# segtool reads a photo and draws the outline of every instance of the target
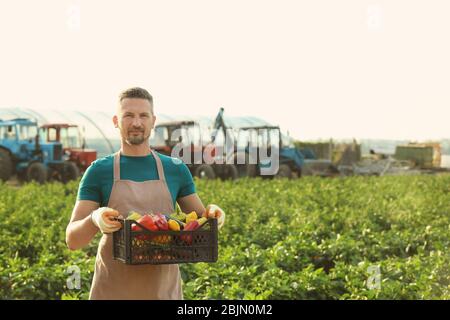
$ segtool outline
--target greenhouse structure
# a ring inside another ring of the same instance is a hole
[[[41,109],[23,108],[0,108],[0,120],[8,120],[22,118],[33,120],[37,122],[39,126],[47,124],[61,123],[78,125],[85,139],[85,148],[95,149],[99,158],[117,151],[120,147],[119,133],[112,123],[112,115],[107,112],[98,110]],[[208,117],[198,117],[178,115],[179,116],[170,116],[162,114],[157,114],[157,125],[165,122],[180,121],[196,121],[206,132],[210,132],[214,123],[216,110]],[[237,129],[241,127],[264,126],[272,125],[266,121],[256,117],[228,117],[225,115],[224,120],[227,127],[231,127]]]

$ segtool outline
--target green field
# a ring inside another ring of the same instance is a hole
[[[208,181],[197,181],[197,189],[204,203],[216,203],[226,210],[227,220],[219,236],[219,261],[213,264],[202,263],[181,265],[185,299],[450,299],[450,176],[437,176],[373,177],[356,177],[328,179],[310,177],[294,180],[275,180],[243,179],[236,182]],[[17,189],[0,183],[0,299],[86,299],[92,279],[96,248],[99,237],[87,249],[71,252],[65,246],[65,231],[76,196],[77,182],[66,185],[57,183],[41,186],[30,184]],[[67,271],[70,266],[78,266],[81,271],[81,290],[70,290],[66,287]],[[376,281],[376,270],[380,270],[379,287]]]

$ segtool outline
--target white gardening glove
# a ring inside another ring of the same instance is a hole
[[[224,226],[225,218],[225,212],[218,206],[214,204],[211,204],[206,207],[206,209],[205,214],[207,218],[216,218],[218,221],[218,229],[222,228],[223,224]]]
[[[119,217],[119,211],[106,207],[101,207],[91,213],[91,219],[95,226],[99,228],[102,233],[111,233],[119,230],[122,226],[120,222],[113,219]]]

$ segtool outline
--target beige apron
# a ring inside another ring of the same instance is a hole
[[[89,299],[96,300],[104,299],[113,300],[140,299],[183,299],[180,273],[178,264],[158,265],[127,265],[112,258],[112,234],[104,234],[100,241],[96,259],[94,276]],[[154,212],[169,213],[174,212],[172,198],[165,180],[163,168],[160,158],[151,150],[156,162],[159,180],[151,180],[140,182],[120,179],[120,151],[114,155],[114,182],[109,200],[108,207],[118,210],[125,218],[130,210],[142,213]]]

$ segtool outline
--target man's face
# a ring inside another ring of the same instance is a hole
[[[147,141],[150,135],[156,119],[153,113],[153,107],[149,101],[145,99],[135,98],[124,98],[118,108],[117,115],[114,116],[113,121],[116,127],[119,128],[123,140],[129,144],[134,145],[139,145]]]

